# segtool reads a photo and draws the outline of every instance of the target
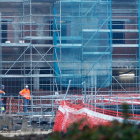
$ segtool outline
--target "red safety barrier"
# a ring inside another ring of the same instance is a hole
[[[77,122],[84,118],[86,118],[81,126],[82,127],[86,124],[87,124],[91,127],[98,125],[109,125],[111,121],[115,119],[119,121],[119,122],[123,122],[123,117],[122,119],[123,114],[120,112],[104,109],[88,105],[89,104],[82,104],[76,105],[70,102],[66,101],[61,101],[56,115],[55,122],[54,126],[53,131],[62,131],[66,132],[67,129],[69,125],[75,122]],[[138,121],[140,120],[140,115],[130,114],[129,115],[131,118],[132,119],[137,122]]]

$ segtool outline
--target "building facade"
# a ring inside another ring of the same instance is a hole
[[[61,94],[65,93],[70,82],[69,94],[82,94],[84,86],[86,87],[87,94],[93,93],[98,94],[127,93],[139,93],[139,14],[139,0],[117,0],[119,1],[111,0],[96,0],[92,1],[82,0],[59,0],[61,1],[49,0],[0,0],[0,28],[1,26],[0,35],[0,76],[1,74],[0,82],[6,86],[6,91],[7,95],[17,96],[19,91],[27,84],[28,84],[33,94],[43,91],[44,95],[51,95],[57,93]]]

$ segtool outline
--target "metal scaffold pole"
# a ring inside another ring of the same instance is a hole
[[[1,25],[2,27],[1,20],[1,11],[0,14],[0,75],[2,75],[2,35],[1,37],[2,33],[1,31],[2,29]],[[2,83],[2,77],[0,77],[0,86]]]
[[[139,15],[138,21],[139,21],[138,23],[139,27],[138,25],[139,29],[139,95],[140,93],[140,0],[138,2],[138,17]]]

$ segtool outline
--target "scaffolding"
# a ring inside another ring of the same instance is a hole
[[[29,116],[38,115],[40,119],[40,117],[45,116],[54,117],[54,113],[53,111],[55,99],[56,97],[53,98],[52,95],[61,94],[60,87],[56,82],[56,77],[61,77],[57,73],[54,68],[54,64],[55,62],[59,63],[60,59],[54,59],[54,47],[60,47],[60,45],[55,45],[54,38],[55,32],[59,32],[54,30],[55,17],[60,17],[60,15],[54,15],[53,10],[53,6],[56,1],[52,0],[51,1],[47,0],[12,0],[10,1],[0,1],[1,5],[0,22],[1,31],[0,29],[0,59],[1,63],[0,70],[0,83],[5,85],[6,99],[5,104],[6,113],[10,114],[14,114],[23,115],[28,114]],[[32,98],[28,107],[30,112],[24,114],[23,109],[24,105],[23,103],[23,99],[19,96],[19,92],[24,88],[27,83],[31,92],[31,96]],[[4,9],[9,9],[7,11]],[[2,115],[2,109],[1,112]]]
[[[0,28],[0,84],[4,84],[6,88],[5,89],[7,101],[5,102],[7,113],[12,114],[24,115],[23,110],[23,103],[18,91],[22,90],[26,84],[28,84],[32,96],[29,107],[30,111],[28,114],[30,117],[30,121],[36,114],[40,120],[44,116],[54,118],[58,106],[61,100],[69,100],[78,104],[78,99],[86,103],[103,108],[111,108],[112,103],[114,105],[112,109],[119,111],[118,105],[121,101],[121,98],[130,100],[132,107],[135,94],[139,94],[139,51],[139,18],[140,1],[139,3],[138,0],[132,1],[127,1],[123,0],[117,2],[113,0],[57,0],[0,0]],[[109,104],[105,105],[105,100],[109,100]],[[95,100],[102,101],[98,104]],[[120,93],[125,96],[119,97]],[[118,97],[112,96],[118,94]],[[138,113],[138,109],[134,112]]]

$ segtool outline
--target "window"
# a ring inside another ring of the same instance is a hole
[[[116,32],[114,33],[113,34],[113,44],[125,44],[125,33],[120,32],[122,33],[119,32]],[[123,21],[113,21],[112,24],[112,29],[125,29],[125,22]]]
[[[2,34],[1,35],[2,39],[2,43],[5,43],[7,40],[7,21],[2,21],[2,27],[1,25]]]

